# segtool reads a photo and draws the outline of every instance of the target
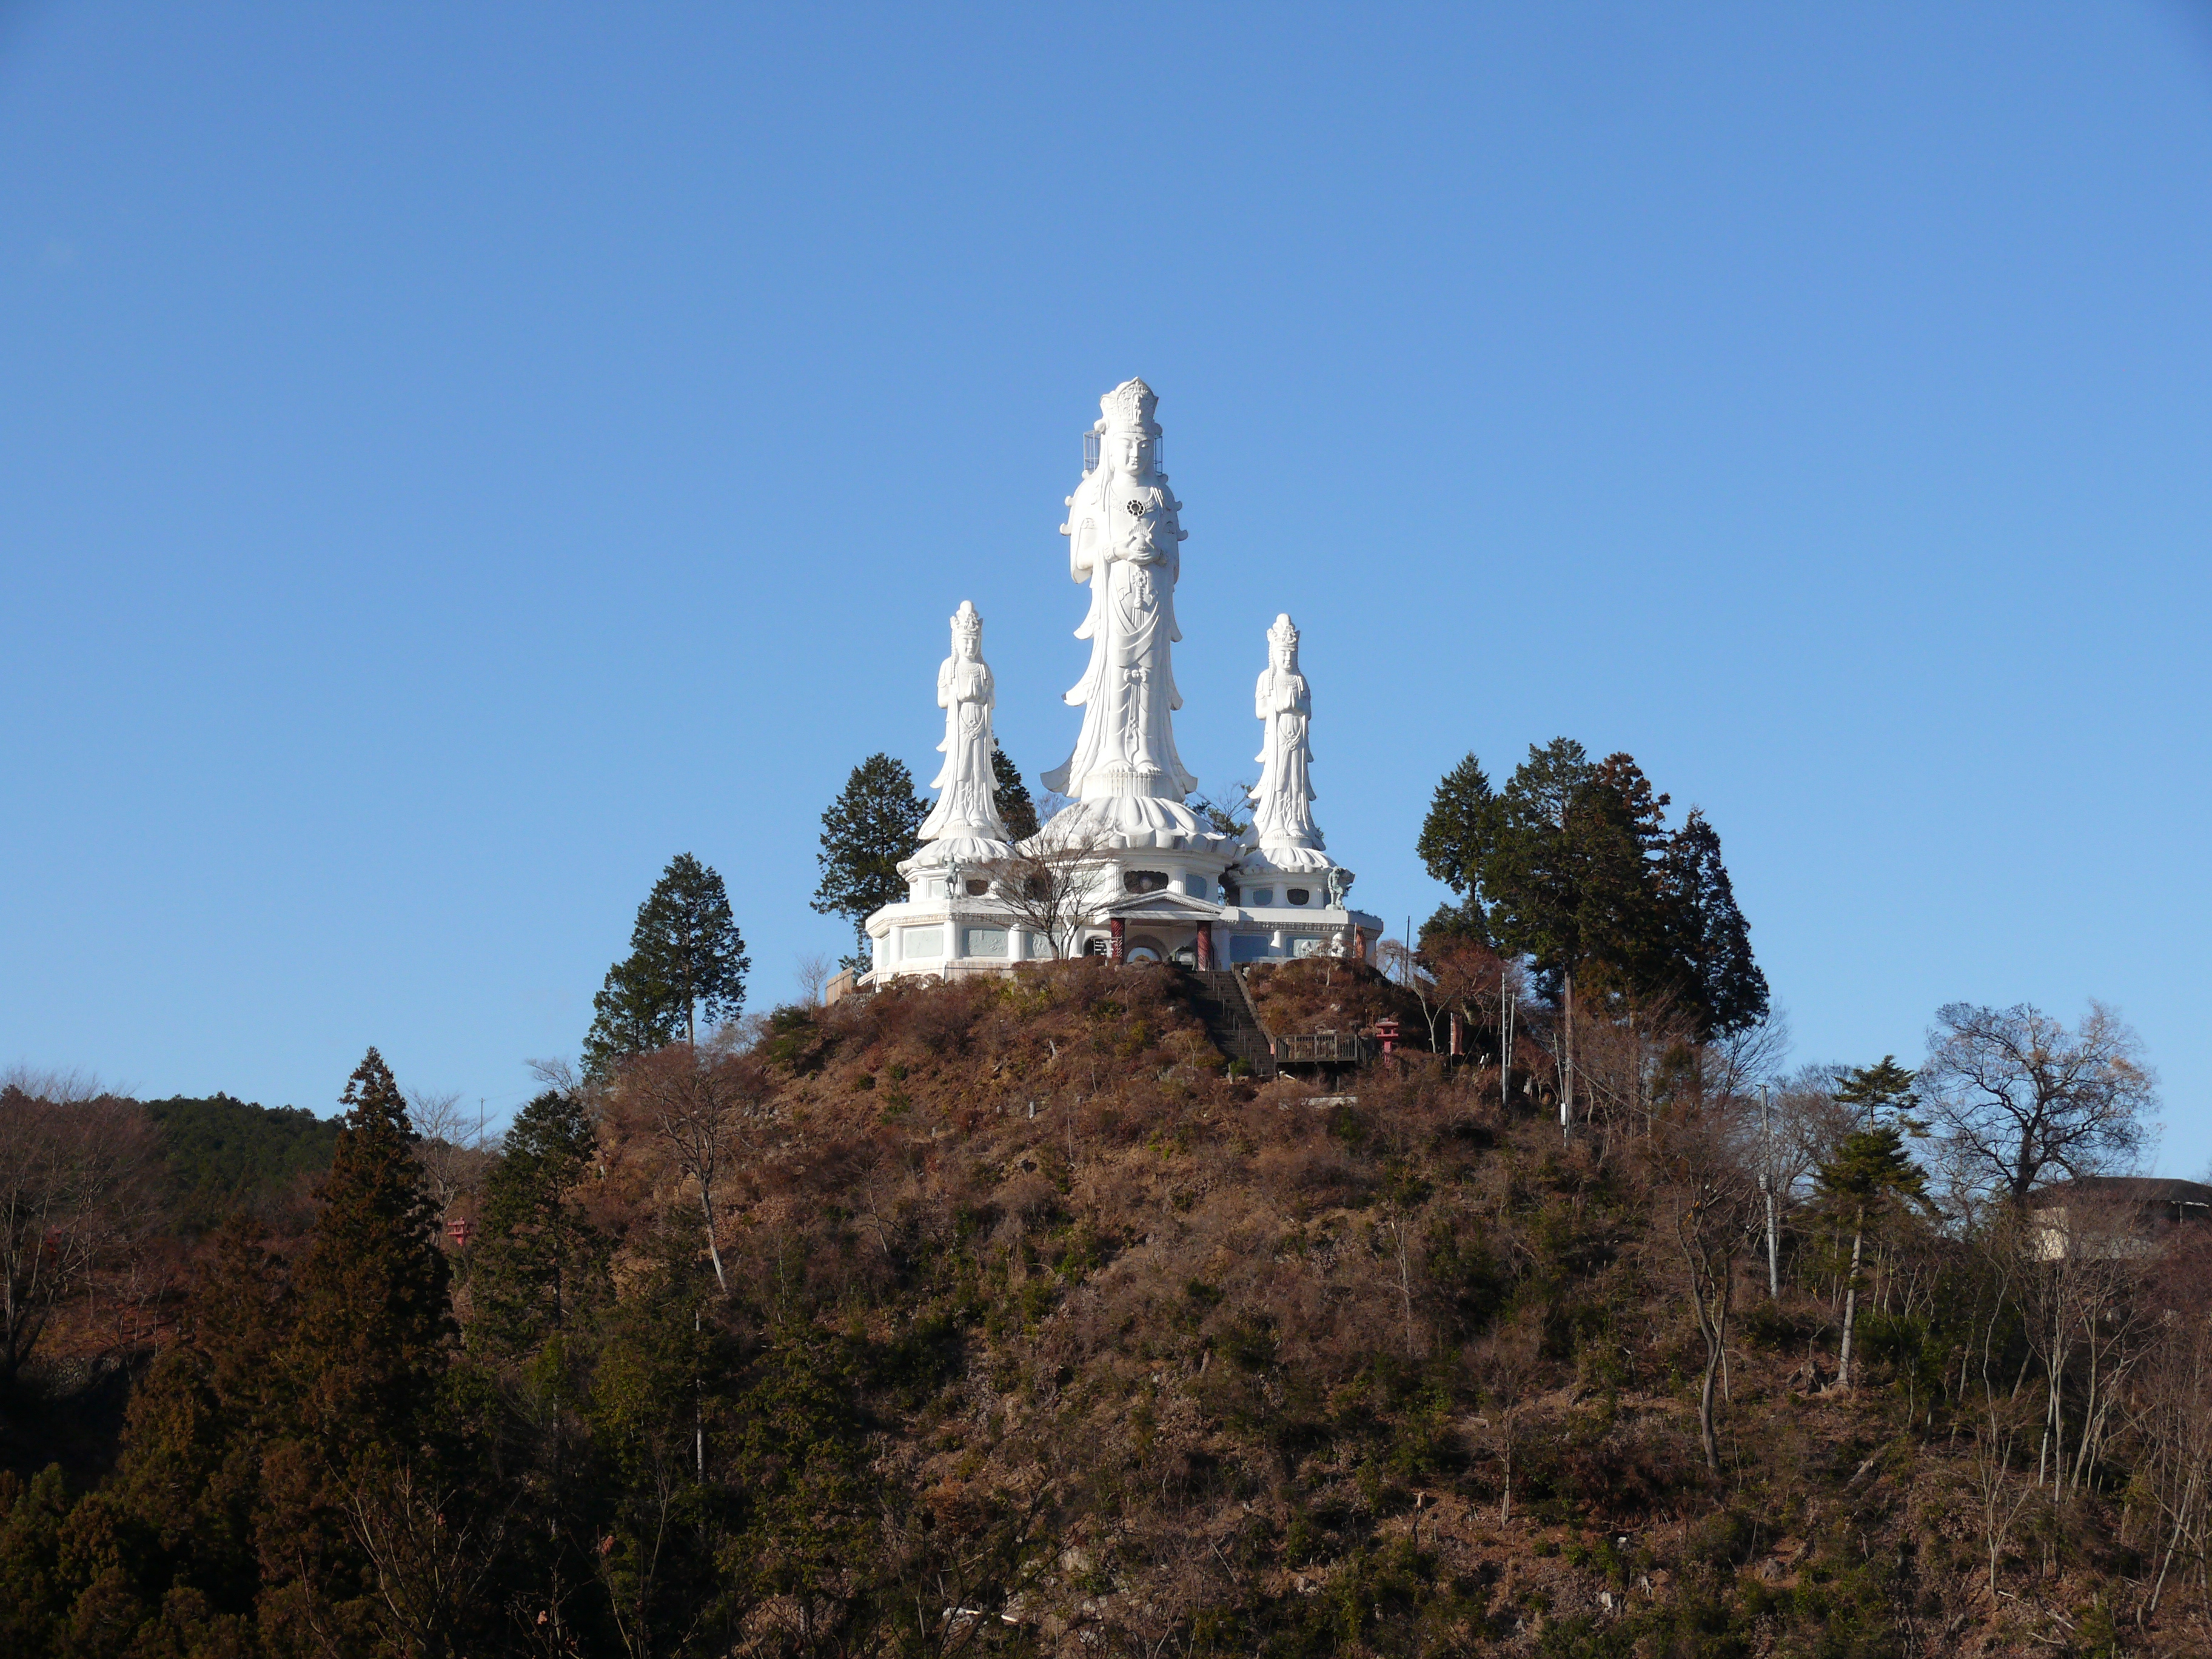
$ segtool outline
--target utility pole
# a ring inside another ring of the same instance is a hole
[[[1764,1198],[1771,1301],[1778,1299],[1778,1255],[1777,1199],[1773,1181],[1772,1131],[1768,1085],[1760,1085],[1763,1158],[1758,1184]]]
[[[1507,1112],[1510,1110],[1510,1079],[1513,1047],[1512,1033],[1516,997],[1501,984],[1501,1109]]]
[[[1572,975],[1565,975],[1564,1034],[1561,1044],[1561,1074],[1560,1120],[1563,1144],[1570,1139],[1573,1097],[1573,1022],[1574,1000]]]

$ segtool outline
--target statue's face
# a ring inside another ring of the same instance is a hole
[[[1294,669],[1294,650],[1289,644],[1279,642],[1272,646],[1272,659],[1275,667],[1279,671],[1288,672]]]
[[[1139,433],[1124,434],[1121,440],[1121,460],[1123,470],[1132,476],[1142,477],[1146,470],[1149,444],[1147,438]]]

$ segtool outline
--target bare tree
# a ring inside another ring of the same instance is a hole
[[[1413,994],[1423,1012],[1431,1052],[1441,1052],[1437,1036],[1439,1022],[1450,1010],[1453,1000],[1449,992],[1439,981],[1435,967],[1419,952],[1397,941],[1384,939],[1376,945],[1376,965],[1380,970]]]
[[[405,1091],[409,1120],[417,1136],[414,1156],[422,1170],[442,1222],[464,1194],[474,1190],[491,1160],[480,1106],[471,1114],[458,1091],[435,1092],[412,1089]]]
[[[2077,1490],[2091,1473],[2109,1431],[2114,1411],[2139,1355],[2145,1311],[2140,1294],[2148,1263],[2128,1206],[2070,1196],[2064,1208],[2033,1212],[2033,1224],[2015,1235],[2031,1259],[2022,1277],[2026,1287],[2024,1330],[2045,1377],[2045,1420],[2038,1457],[2038,1486]],[[2078,1428],[2069,1461],[2069,1397],[2076,1401]]]
[[[1541,1370],[1541,1325],[1540,1318],[1524,1308],[1500,1320],[1488,1336],[1466,1351],[1462,1359],[1487,1396],[1488,1411],[1476,1424],[1486,1430],[1502,1465],[1499,1524],[1510,1524],[1515,1459],[1521,1431],[1521,1421]]]
[[[373,1469],[354,1482],[342,1503],[348,1527],[374,1571],[373,1608],[393,1652],[415,1656],[454,1651],[473,1600],[495,1560],[505,1522],[496,1516],[477,1525],[456,1518],[465,1508],[458,1488],[441,1489],[419,1480],[412,1468],[404,1463],[395,1470]]]
[[[100,1094],[89,1081],[72,1077],[46,1078],[15,1071],[0,1083],[0,1385],[13,1386],[58,1305],[110,1256],[126,1245],[143,1224],[148,1209],[145,1185],[158,1152],[151,1127],[138,1103]]]
[[[636,1060],[623,1070],[616,1091],[617,1110],[652,1134],[677,1170],[696,1187],[707,1249],[720,1289],[726,1295],[729,1284],[718,1246],[721,1202],[732,1164],[741,1147],[746,1118],[761,1109],[769,1092],[756,1065],[744,1057],[676,1044]]]
[[[1752,1235],[1759,1206],[1756,1184],[1731,1103],[1696,1103],[1655,1126],[1650,1146],[1698,1333],[1705,1350],[1698,1409],[1700,1439],[1708,1469],[1719,1469],[1716,1422],[1717,1391],[1732,1315],[1735,1261]]]
[[[2156,1103],[2155,1079],[2141,1060],[2141,1041],[2114,1011],[2094,1001],[2077,1031],[2026,1003],[2002,1011],[1955,1002],[1941,1007],[1929,1038],[1929,1059],[1918,1075],[1923,1097],[1966,1179],[2015,1204],[2022,1203],[2051,1167],[2076,1176],[2128,1164],[2144,1141],[2143,1115]]]
[[[2169,1265],[2169,1294],[2152,1324],[2133,1426],[2140,1449],[2136,1481],[2148,1499],[2149,1557],[2158,1564],[2144,1614],[2154,1613],[2176,1569],[2201,1588],[2212,1589],[2212,1318],[2207,1318],[2206,1286],[2212,1279],[2201,1243]]]
[[[1763,1020],[1716,1037],[1704,1047],[1702,1057],[1708,1085],[1716,1095],[1751,1097],[1762,1086],[1771,1087],[1779,1081],[1782,1065],[1791,1044],[1791,1030],[1787,1012],[1777,1007]]]
[[[1113,841],[1111,832],[1089,818],[1079,817],[1068,823],[1057,818],[1004,858],[974,866],[975,878],[988,883],[990,909],[1007,922],[1042,939],[1052,957],[1068,957],[1085,924],[1121,904],[1124,896],[1103,885],[1116,871],[1099,857]]]
[[[836,961],[826,953],[817,952],[802,956],[798,959],[796,975],[803,1004],[810,1007],[817,1007],[821,1004],[824,989],[836,969]]]
[[[1596,1135],[1600,1160],[1607,1158],[1622,1125],[1648,1136],[1653,1130],[1661,1072],[1671,1060],[1686,1060],[1697,1091],[1715,1103],[1731,1099],[1735,1091],[1724,1079],[1717,1081],[1709,1060],[1713,1050],[1698,1045],[1695,1019],[1670,997],[1660,995],[1626,1004],[1610,1013],[1595,1001],[1583,1004],[1572,1062],[1585,1127]]]
[[[1993,1603],[1998,1595],[1998,1573],[2010,1535],[2034,1489],[2023,1477],[2015,1475],[2011,1467],[2021,1429],[2014,1402],[1996,1390],[1985,1389],[1982,1425],[1977,1437],[1972,1466],[1973,1490],[1985,1545],[1988,1587]]]

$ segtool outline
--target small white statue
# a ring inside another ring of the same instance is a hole
[[[925,862],[988,861],[1010,856],[1009,833],[995,806],[994,709],[995,699],[994,678],[979,650],[982,621],[971,603],[964,600],[951,621],[951,653],[939,670],[937,702],[946,712],[945,738],[939,747],[946,758],[932,786],[941,793],[919,834],[926,847],[918,856]]]
[[[1064,699],[1085,711],[1074,751],[1065,764],[1042,775],[1047,787],[1083,800],[1131,796],[1179,804],[1197,785],[1176,754],[1170,718],[1182,701],[1174,684],[1170,647],[1179,638],[1172,603],[1180,566],[1179,507],[1157,467],[1156,396],[1141,380],[1130,380],[1103,397],[1098,460],[1068,500],[1071,576],[1091,587],[1089,611],[1076,636],[1091,641],[1091,659],[1084,678]],[[1168,814],[1163,823],[1188,815]]]
[[[1245,836],[1267,866],[1289,873],[1328,869],[1323,839],[1313,819],[1310,727],[1311,708],[1310,690],[1297,664],[1298,632],[1287,614],[1280,614],[1268,632],[1271,660],[1255,686],[1255,714],[1266,724],[1261,777],[1250,793],[1255,815]]]

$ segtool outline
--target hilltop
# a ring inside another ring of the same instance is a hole
[[[1541,1097],[1508,1113],[1497,1071],[1414,1053],[1319,1096],[1312,1082],[1231,1076],[1176,970],[1072,963],[777,1012],[710,1051],[667,1050],[526,1113],[483,1183],[458,1202],[471,1243],[455,1247],[413,1176],[342,1149],[331,1181],[386,1183],[456,1320],[408,1326],[413,1392],[308,1442],[291,1391],[334,1371],[315,1261],[364,1255],[334,1232],[372,1200],[331,1198],[302,1245],[226,1234],[184,1312],[188,1335],[138,1391],[121,1468],[89,1498],[108,1519],[89,1534],[53,1479],[16,1488],[0,1571],[21,1652],[124,1651],[132,1630],[183,1651],[301,1651],[287,1622],[320,1607],[375,1650],[532,1651],[608,1652],[1861,1654],[2184,1650],[2203,1582],[2191,1565],[2151,1613],[2150,1440],[2112,1431],[2087,1479],[2038,1499],[2033,1441],[1989,1401],[1985,1373],[2033,1403],[2034,1349],[1969,1245],[1887,1233],[1866,1285],[1856,1387],[1837,1391],[1834,1234],[1809,1206],[1791,1216],[1779,1297],[1741,1231],[1722,1242],[1732,1314],[1716,1378],[1711,1467],[1698,1411],[1705,1364],[1691,1129],[1720,1109],[1686,1053],[1638,1120],[1595,1121],[1565,1140]],[[268,1553],[299,1444],[351,1468],[314,1562]],[[1264,1001],[1362,1022],[1405,994],[1351,964],[1285,968]],[[221,1471],[222,1521],[184,1522],[174,1496]],[[73,1646],[94,1596],[118,1645]]]

